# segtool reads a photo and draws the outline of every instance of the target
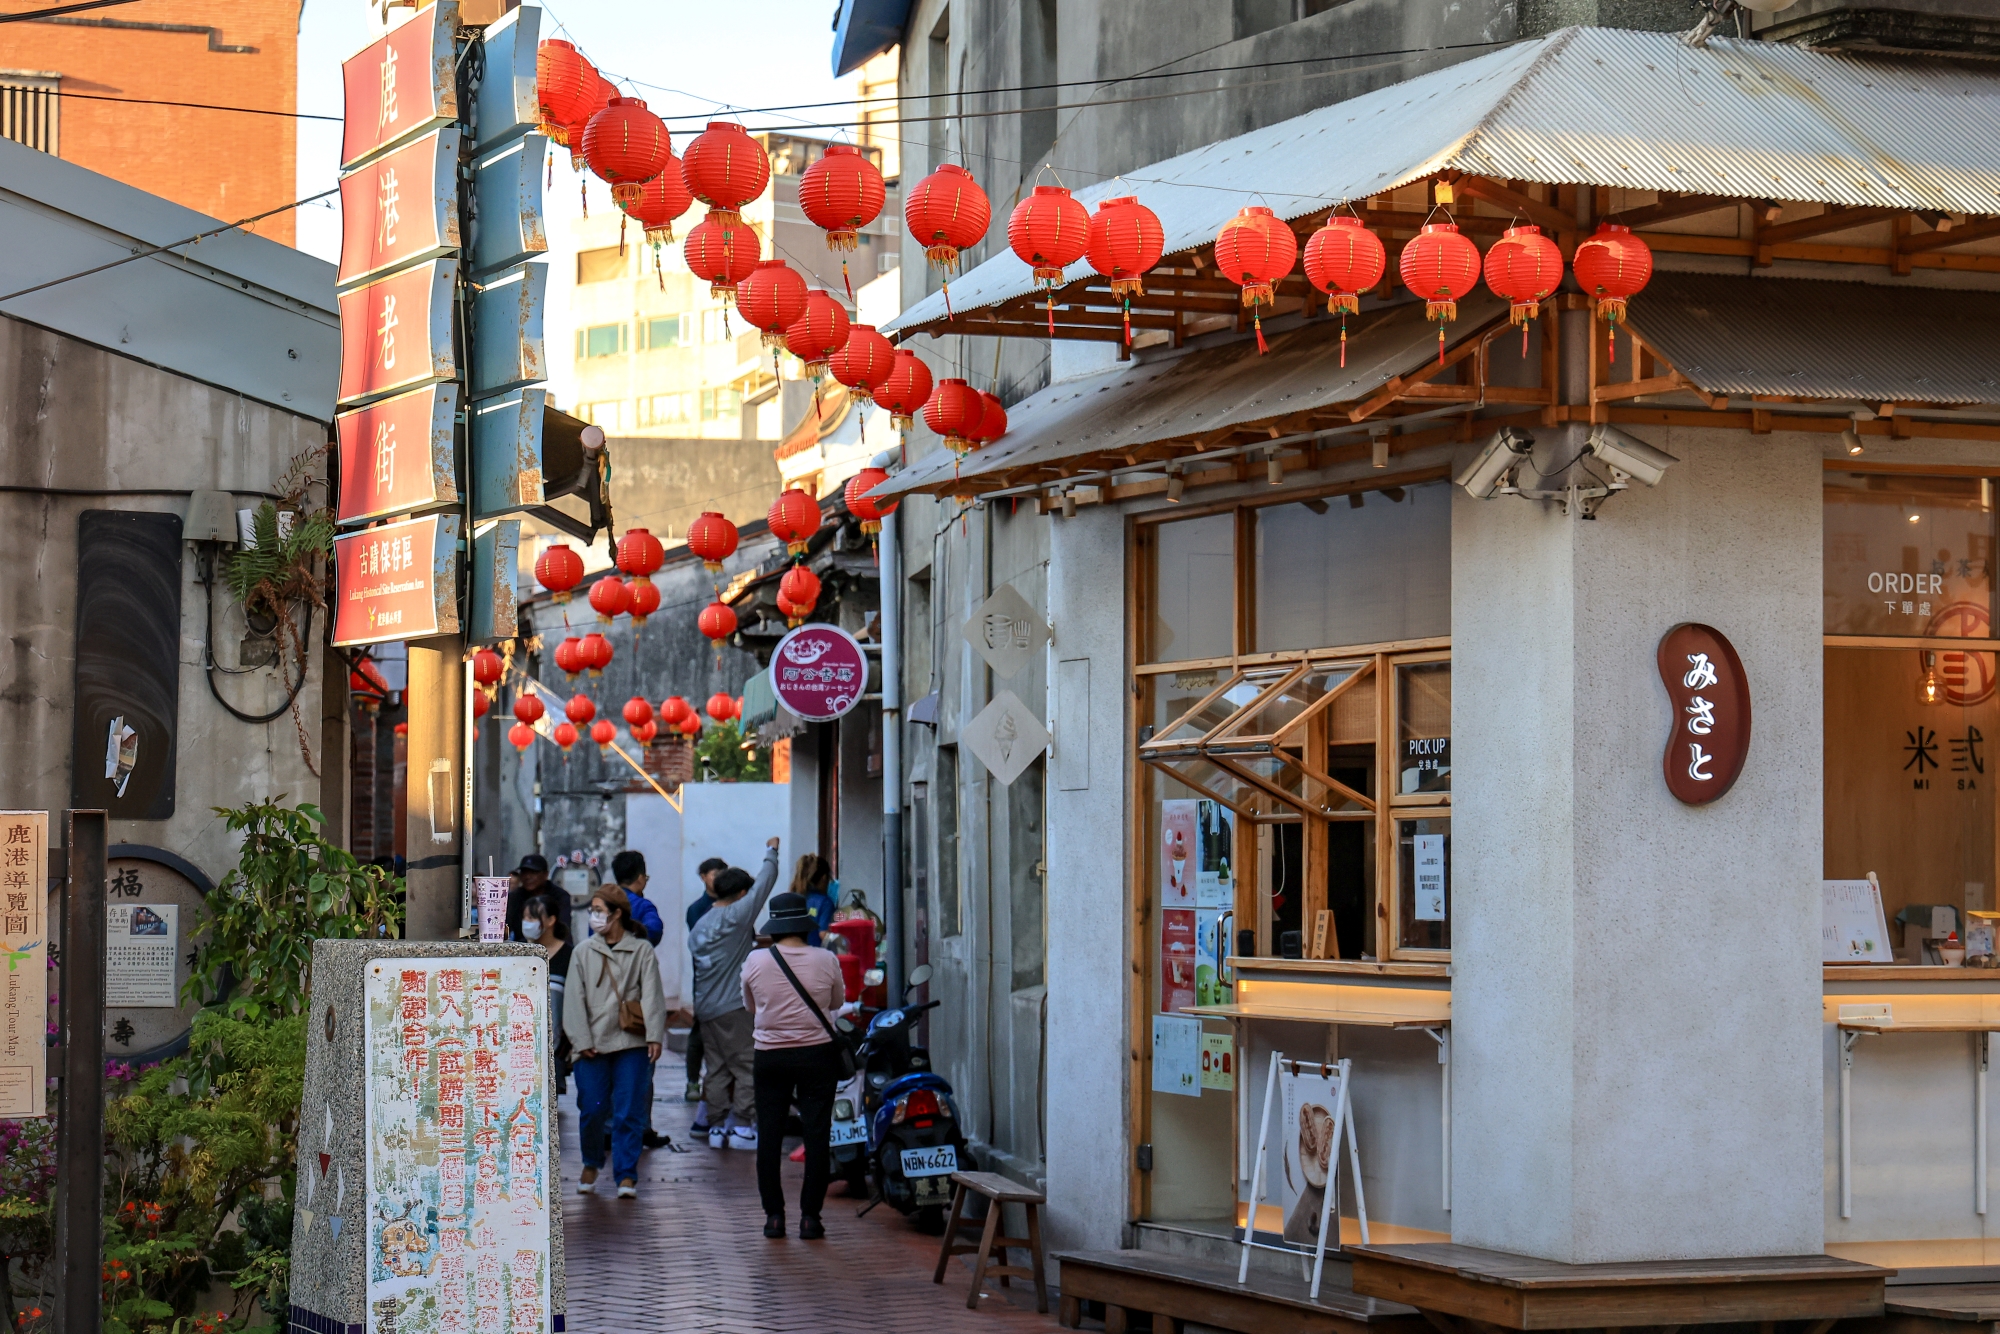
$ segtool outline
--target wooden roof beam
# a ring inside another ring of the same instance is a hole
[[[1959,223],[1947,231],[1934,231],[1912,235],[1901,240],[1897,248],[1901,253],[1910,254],[1951,247],[1984,239],[2000,234],[2000,217]]]
[[[1610,215],[1605,220],[1612,223],[1629,227],[1635,231],[1667,222],[1735,206],[1737,200],[1716,196],[1688,194],[1662,197],[1657,203]]]
[[[1843,230],[1892,217],[1905,210],[1894,207],[1837,208],[1829,207],[1819,215],[1760,228],[1755,236],[1760,255],[1776,245]]]
[[[1489,178],[1478,176],[1464,176],[1455,183],[1458,190],[1471,197],[1514,212],[1551,234],[1578,231],[1580,227],[1574,216]]]

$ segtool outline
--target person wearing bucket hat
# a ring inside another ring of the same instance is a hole
[[[802,1240],[819,1240],[826,1235],[820,1216],[830,1176],[830,1137],[833,1103],[841,1072],[833,1020],[843,1012],[845,997],[841,970],[834,954],[806,943],[819,924],[805,894],[787,893],[774,896],[761,932],[775,941],[769,948],[754,950],[741,968],[742,996],[753,1017],[755,1103],[757,1118],[757,1173],[761,1201],[766,1214],[765,1236],[775,1240],[786,1236],[784,1191],[781,1176],[785,1129],[791,1107],[797,1105],[804,1138],[804,1178],[800,1200]]]

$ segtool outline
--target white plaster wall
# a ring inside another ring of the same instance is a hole
[[[1082,735],[1088,751],[1087,786],[1072,789],[1052,780],[1047,795],[1047,971],[1048,993],[1047,1190],[1050,1249],[1116,1248],[1127,1220],[1131,1154],[1128,1082],[1134,1061],[1128,1038],[1129,962],[1125,868],[1126,780],[1130,759],[1124,647],[1124,518],[1112,508],[1095,506],[1051,522],[1049,605],[1056,609],[1054,655],[1058,661],[1089,659],[1088,690],[1058,691],[1055,702],[1061,736]],[[1059,753],[1051,759],[1051,772],[1082,776]],[[1081,685],[1082,672],[1059,677]]]
[[[1613,497],[1596,522],[1574,522],[1536,501],[1456,499],[1454,521],[1454,1239],[1571,1262],[1819,1252],[1822,1242],[1818,885],[1821,875],[1821,441],[1805,436],[1641,428],[1635,433],[1682,459],[1658,488]],[[1660,635],[1687,619],[1716,625],[1738,648],[1751,682],[1754,724],[1748,762],[1732,793],[1705,808],[1682,807],[1664,788],[1659,761],[1669,719],[1654,657]],[[1564,455],[1574,446],[1545,431],[1542,449]]]

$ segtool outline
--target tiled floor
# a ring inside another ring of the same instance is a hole
[[[581,1334],[771,1334],[786,1330],[819,1334],[1007,1334],[1011,1331],[1056,1331],[1055,1317],[1035,1314],[1031,1285],[1016,1284],[1012,1297],[991,1280],[977,1312],[965,1308],[970,1257],[959,1257],[942,1287],[930,1282],[938,1245],[885,1205],[857,1220],[859,1202],[831,1196],[823,1215],[829,1235],[821,1242],[764,1239],[752,1152],[695,1147],[685,1154],[654,1149],[642,1158],[638,1200],[618,1200],[607,1178],[596,1195],[577,1195],[574,1182],[580,1169],[573,1099],[563,1100],[563,1202],[568,1262],[568,1330]],[[684,1077],[680,1058],[669,1053],[658,1066],[655,1125],[683,1143],[692,1108],[680,1101]],[[787,1163],[788,1195],[795,1203],[801,1167]]]

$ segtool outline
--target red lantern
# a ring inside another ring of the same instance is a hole
[[[509,728],[508,739],[519,751],[524,751],[530,747],[535,739],[536,734],[533,728],[527,724],[518,722]]]
[[[786,619],[788,626],[795,627],[802,623],[804,618],[811,611],[810,607],[799,608],[780,592],[775,598],[777,610]]]
[[[851,325],[844,345],[834,351],[829,360],[831,373],[836,380],[850,389],[852,397],[860,403],[872,402],[875,388],[886,382],[895,365],[895,350],[892,344],[871,325]]]
[[[692,738],[700,733],[701,726],[698,716],[690,709],[689,713],[678,725],[678,729],[685,737]]]
[[[659,175],[672,160],[669,131],[659,117],[649,111],[643,99],[615,96],[604,109],[595,113],[587,124],[584,139],[585,156],[592,171],[610,184],[613,197],[622,207],[638,203],[644,183]]]
[[[692,708],[685,699],[679,696],[673,696],[663,701],[659,710],[659,721],[669,728],[678,728],[692,713]]]
[[[698,630],[719,650],[727,639],[737,631],[738,619],[733,609],[718,600],[703,609],[698,618]]]
[[[607,754],[615,739],[616,733],[616,726],[609,719],[600,719],[591,725],[591,737],[600,749],[600,754]]]
[[[597,613],[598,621],[607,625],[630,609],[630,595],[623,582],[614,577],[607,575],[596,580],[590,588],[589,603]]]
[[[478,685],[490,691],[501,679],[504,671],[504,665],[501,656],[490,649],[481,647],[472,654],[472,665],[474,678]]]
[[[564,639],[554,651],[554,660],[559,669],[565,673],[566,679],[573,682],[578,674],[587,669],[588,665],[582,650],[582,640],[573,636]]]
[[[1489,290],[1510,301],[1510,322],[1522,327],[1524,358],[1527,354],[1527,322],[1539,315],[1539,302],[1549,297],[1562,282],[1563,258],[1556,243],[1542,234],[1538,226],[1526,225],[1509,228],[1489,249],[1484,260],[1484,277]]]
[[[654,712],[649,702],[641,696],[634,695],[622,708],[622,715],[629,726],[636,727],[646,724],[653,719]]]
[[[608,666],[613,658],[613,647],[602,634],[592,633],[582,639],[579,649],[579,655],[593,677],[601,675],[604,668]]]
[[[1061,285],[1067,267],[1084,257],[1090,240],[1091,218],[1087,209],[1060,186],[1039,185],[1011,211],[1007,229],[1009,244],[1016,256],[1033,268],[1033,276],[1041,285]]]
[[[1247,206],[1222,226],[1214,245],[1215,266],[1225,277],[1241,286],[1243,304],[1251,307],[1260,355],[1268,349],[1261,331],[1261,305],[1275,303],[1275,285],[1291,272],[1298,253],[1297,237],[1290,227],[1265,206]]]
[[[1457,302],[1470,293],[1480,276],[1481,264],[1477,246],[1451,223],[1427,224],[1403,249],[1399,265],[1402,280],[1412,293],[1425,298],[1427,318],[1439,325],[1439,362],[1445,357],[1445,324],[1457,318]]]
[[[681,176],[678,161],[669,154],[666,164],[661,171],[641,186],[638,198],[632,203],[621,203],[621,207],[628,216],[644,228],[646,241],[656,247],[675,240],[672,223],[688,211],[692,202]]]
[[[704,511],[691,525],[687,534],[687,544],[691,552],[703,561],[706,570],[714,577],[722,572],[721,562],[736,551],[739,538],[737,527],[720,513]]]
[[[684,179],[691,196],[711,209],[711,216],[729,234],[745,230],[739,209],[762,194],[770,178],[770,165],[764,149],[741,125],[729,122],[711,122],[689,145],[681,162]]]
[[[946,378],[938,383],[923,412],[926,423],[956,453],[962,456],[977,447],[977,438],[986,408],[978,392],[960,378]]]
[[[911,236],[924,246],[927,260],[948,275],[957,268],[959,253],[983,240],[990,220],[990,204],[985,194],[964,167],[947,162],[917,184],[905,201],[905,218]]]
[[[1311,285],[1328,295],[1328,313],[1342,316],[1340,364],[1345,365],[1347,332],[1346,315],[1358,313],[1360,293],[1379,284],[1386,267],[1386,252],[1379,238],[1354,216],[1333,216],[1307,240],[1304,257],[1304,270]]]
[[[862,531],[872,536],[880,531],[882,518],[895,511],[897,501],[889,499],[877,500],[866,494],[887,479],[889,475],[883,468],[871,466],[865,468],[846,483],[843,498],[849,510],[860,522]]]
[[[1164,239],[1162,226],[1156,214],[1131,196],[1102,200],[1091,218],[1086,255],[1094,271],[1110,280],[1113,295],[1124,299],[1143,294],[1143,277],[1162,257]]]
[[[979,428],[973,437],[976,447],[983,447],[1000,438],[1006,432],[1008,423],[1006,411],[997,397],[985,391],[979,391],[982,408]]]
[[[808,292],[805,312],[785,330],[785,342],[788,349],[803,362],[808,375],[817,378],[827,371],[831,354],[846,343],[850,328],[849,318],[844,307],[826,292],[814,289]]]
[[[711,696],[706,705],[706,711],[711,719],[719,723],[729,720],[737,715],[734,698],[725,692],[717,692]]]
[[[563,722],[555,725],[552,731],[552,738],[564,752],[568,752],[578,738],[578,732],[575,726],[567,722]]]
[[[647,723],[627,728],[634,742],[642,746],[650,744],[657,734],[658,728],[656,723],[649,721]]]
[[[635,628],[642,627],[649,616],[656,612],[661,604],[661,595],[658,587],[648,579],[635,579],[626,585],[629,598],[628,610]]]
[[[583,573],[583,562],[579,554],[564,544],[558,543],[546,547],[536,559],[535,574],[539,583],[554,594],[553,602],[566,603],[570,598],[570,592],[581,580]]]
[[[825,231],[828,250],[853,251],[858,247],[858,232],[878,217],[886,199],[885,181],[869,157],[853,144],[834,143],[827,146],[824,156],[807,168],[799,183],[799,205],[810,222]]]
[[[791,604],[792,611],[788,616],[788,623],[795,626],[801,623],[806,615],[815,608],[821,592],[820,580],[805,565],[795,565],[787,570],[779,583],[779,601]]]
[[[533,724],[545,715],[545,706],[540,696],[532,693],[524,693],[516,698],[512,708],[513,714],[518,721],[524,724]]]
[[[476,691],[473,696],[472,707],[473,716],[475,721],[483,718],[490,710],[490,702],[488,696],[482,691]]]
[[[581,174],[586,168],[587,162],[584,150],[584,141],[589,120],[598,112],[609,106],[611,100],[619,95],[614,85],[598,73],[595,92],[587,105],[577,119],[565,125],[562,142],[570,149],[572,171]]]
[[[807,281],[781,258],[758,261],[747,277],[739,283],[736,294],[736,306],[747,321],[762,332],[762,345],[772,348],[783,344],[786,329],[805,314],[808,291]]]
[[[1626,226],[1603,222],[1594,234],[1577,246],[1571,266],[1579,284],[1594,301],[1596,313],[1606,321],[1610,332],[1611,359],[1615,361],[1615,328],[1626,319],[1628,301],[1648,284],[1654,264],[1649,246]]]
[[[649,582],[650,575],[660,568],[664,559],[663,545],[647,528],[630,527],[618,541],[616,549],[616,561],[618,569],[642,582]]]
[[[712,211],[691,230],[683,244],[684,259],[691,273],[710,283],[711,295],[728,301],[733,298],[737,285],[750,275],[760,258],[760,243],[755,231],[739,222],[731,229],[723,224],[719,211]]]
[[[580,693],[572,696],[565,706],[565,716],[572,722],[580,725],[591,721],[596,712],[594,704],[587,696]]]
[[[795,557],[805,554],[810,539],[820,528],[821,514],[818,502],[800,488],[793,487],[784,490],[773,504],[768,516],[768,527],[773,536],[786,543],[789,553]]]
[[[536,91],[540,123],[538,131],[556,143],[567,145],[567,127],[585,119],[594,107],[598,75],[592,63],[580,54],[569,41],[550,39],[538,43],[536,63]]]
[[[910,349],[896,349],[890,376],[872,393],[876,404],[892,413],[892,424],[899,430],[907,430],[930,397],[932,390],[932,376],[926,364]]]

